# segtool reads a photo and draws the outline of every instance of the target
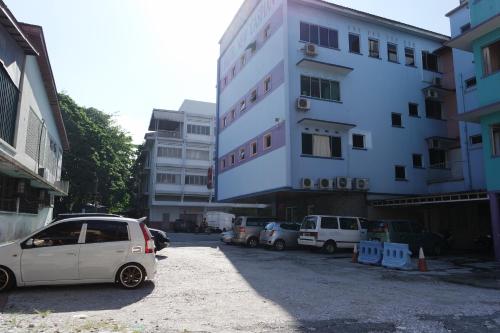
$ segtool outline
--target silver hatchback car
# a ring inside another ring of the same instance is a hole
[[[298,246],[298,240],[300,228],[300,224],[289,222],[272,222],[266,225],[265,229],[260,232],[260,245],[272,247],[278,251],[282,251],[286,248],[293,248]]]

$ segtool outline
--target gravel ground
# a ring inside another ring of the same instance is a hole
[[[459,265],[444,261],[429,261],[430,273],[394,271],[381,268],[350,263],[350,253],[331,256],[305,251],[288,251],[280,253],[263,249],[250,249],[219,243],[216,235],[172,235],[173,246],[160,252],[157,278],[138,290],[128,291],[109,285],[21,288],[0,297],[0,332],[236,332],[457,332],[500,332],[500,291],[498,266],[488,263]]]

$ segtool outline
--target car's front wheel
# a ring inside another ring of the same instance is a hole
[[[145,274],[143,268],[137,264],[132,263],[123,266],[118,273],[118,282],[120,286],[126,289],[133,289],[137,288],[144,282],[145,278]]]
[[[0,292],[5,291],[6,291],[12,288],[14,284],[14,277],[12,273],[8,269],[4,267],[0,267]]]
[[[282,240],[276,240],[274,244],[274,246],[275,250],[280,251],[281,251],[285,250],[286,246],[284,241]]]

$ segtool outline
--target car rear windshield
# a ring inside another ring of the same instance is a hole
[[[367,226],[367,231],[373,233],[381,233],[385,232],[386,227],[386,223],[382,221],[368,221]]]
[[[279,227],[285,230],[299,231],[300,229],[300,225],[295,223],[283,223],[279,224]]]
[[[302,223],[301,228],[302,229],[316,229],[316,217],[305,217]]]

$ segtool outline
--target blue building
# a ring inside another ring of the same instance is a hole
[[[454,48],[454,52],[460,53],[472,60],[467,66],[471,77],[465,78],[464,85],[470,84],[472,80],[475,93],[475,103],[466,106],[458,119],[465,121],[475,123],[480,132],[478,138],[482,145],[483,160],[490,205],[492,225],[492,233],[495,246],[496,259],[500,259],[500,211],[499,204],[500,182],[500,2],[496,0],[468,1],[461,1],[459,6],[449,14],[453,30],[452,39],[446,45]],[[464,80],[463,76],[457,79]]]
[[[488,211],[484,180],[481,176],[482,164],[481,154],[471,153],[460,140],[465,129],[456,119],[458,104],[452,49],[442,46],[450,37],[409,25],[319,0],[246,0],[220,41],[217,117],[218,121],[216,192],[217,200],[233,202],[259,202],[271,204],[276,215],[283,219],[296,220],[307,214],[341,214],[374,217],[416,217],[437,232],[451,228],[466,247],[470,247],[474,235],[489,231]],[[467,125],[471,133],[480,133],[478,128]]]

